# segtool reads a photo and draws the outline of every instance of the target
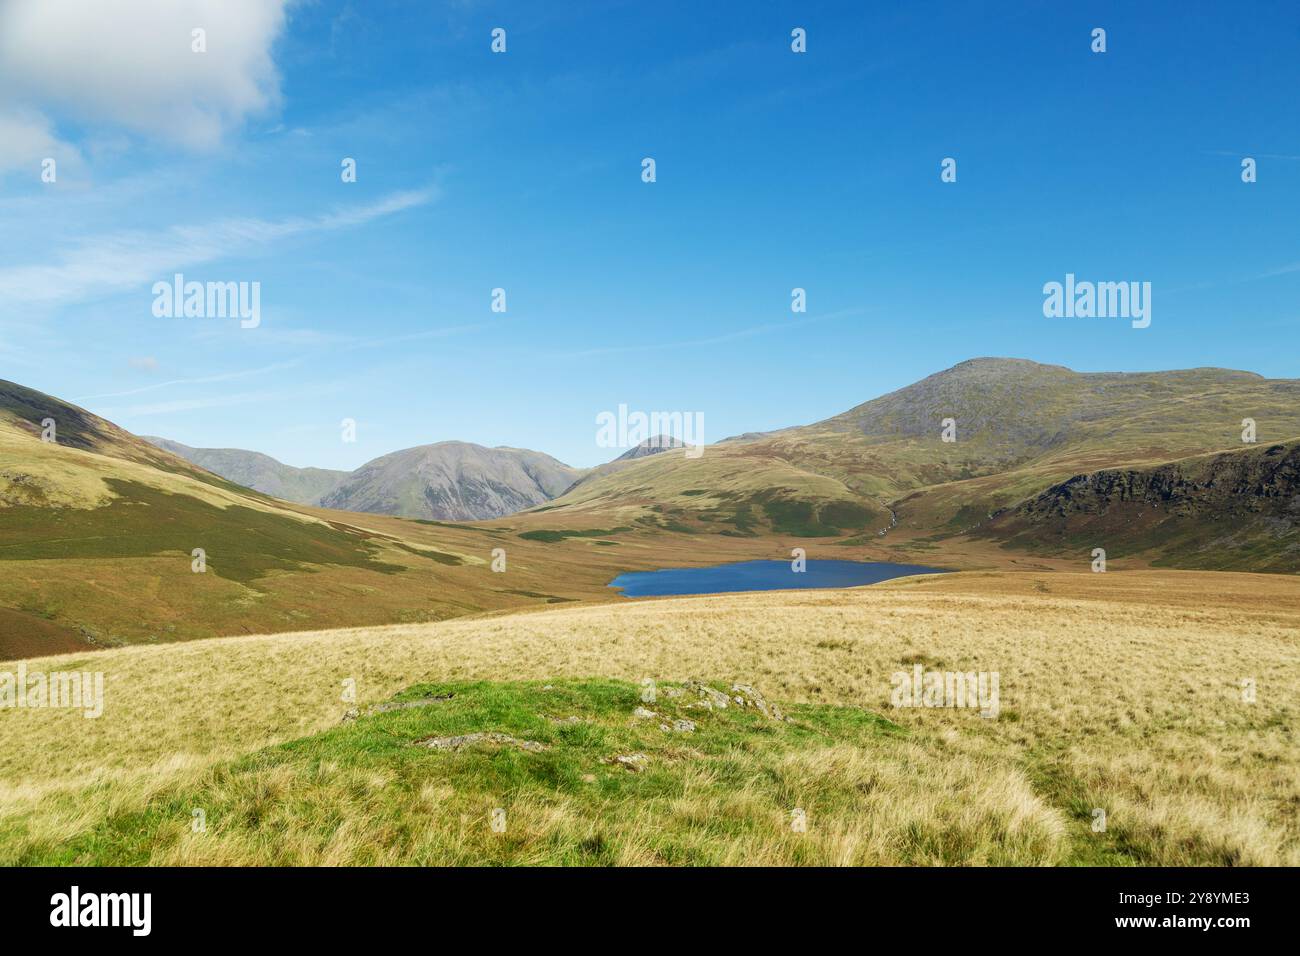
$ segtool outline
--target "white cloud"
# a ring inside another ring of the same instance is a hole
[[[41,163],[47,158],[54,158],[61,167],[78,166],[82,159],[76,148],[58,139],[49,120],[41,114],[25,109],[0,109],[0,172],[23,169],[28,170],[34,182],[42,173]]]
[[[120,232],[89,238],[62,255],[57,263],[0,268],[0,304],[54,305],[88,300],[169,278],[174,272],[235,255],[249,254],[277,241],[357,226],[433,201],[434,189],[397,192],[373,204],[342,209],[317,216],[267,220],[252,218],[229,219],[202,226],[177,226],[157,232]]]
[[[94,125],[107,123],[194,148],[211,148],[248,117],[273,110],[280,102],[279,78],[271,54],[272,45],[285,27],[287,0],[0,0],[0,107],[65,111],[77,120]],[[206,53],[192,52],[192,30],[206,30]]]

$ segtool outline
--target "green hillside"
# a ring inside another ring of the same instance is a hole
[[[896,513],[898,533],[949,533],[971,529],[991,515],[1076,474],[1110,467],[1151,465],[1183,457],[1241,448],[1242,419],[1254,419],[1262,442],[1285,440],[1300,435],[1300,381],[1266,379],[1252,373],[1218,369],[1141,373],[1084,373],[1017,359],[974,359],[816,424],[709,445],[699,460],[667,453],[588,480],[551,504],[548,510],[617,511],[632,501],[667,501],[676,513],[700,517],[716,507],[716,499],[704,494],[683,497],[684,489],[714,489],[713,474],[735,475],[751,499],[766,489],[779,488],[781,498],[816,512],[826,503],[852,502],[881,514]],[[944,419],[955,421],[955,442],[943,441]]]

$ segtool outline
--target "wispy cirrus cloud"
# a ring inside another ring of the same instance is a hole
[[[101,413],[109,417],[128,416],[140,417],[234,406],[254,403],[269,404],[283,397],[274,393],[262,392],[247,392],[178,400],[157,403],[105,408]]]
[[[1288,264],[1269,270],[1252,277],[1254,279],[1265,279],[1300,272],[1300,262],[1293,262]]]
[[[222,383],[234,380],[286,370],[299,365],[299,361],[277,363],[258,368],[235,371],[204,376],[170,380],[126,390],[78,397],[73,401],[80,402],[98,399],[127,397],[172,387]]]
[[[606,355],[690,348],[702,348],[775,332],[785,332],[802,327],[864,314],[866,310],[858,307],[792,321],[761,324],[704,338],[666,342],[646,342],[623,346],[609,346],[573,351],[548,353],[548,358],[563,359],[588,358]]]
[[[204,225],[175,226],[159,232],[125,231],[92,237],[66,250],[55,263],[14,266],[0,269],[0,301],[22,305],[52,306],[86,301],[152,283],[177,271],[233,256],[251,253],[280,241],[352,228],[426,204],[438,198],[435,187],[394,193],[374,203],[337,209],[317,216],[278,219],[235,218]]]
[[[319,384],[290,391],[264,391],[228,392],[212,395],[141,404],[97,408],[96,413],[112,419],[165,415],[252,404],[273,407],[306,395],[316,397],[339,393],[346,390],[345,382],[332,382]]]

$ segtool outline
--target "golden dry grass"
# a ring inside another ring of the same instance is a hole
[[[106,711],[97,721],[54,710],[0,710],[0,823],[13,835],[5,857],[25,842],[76,837],[116,812],[137,811],[168,786],[199,779],[220,761],[338,725],[341,681],[354,678],[363,707],[417,682],[473,679],[516,680],[598,676],[629,680],[701,678],[757,684],[777,702],[847,704],[881,713],[908,729],[908,757],[881,772],[886,789],[825,848],[822,862],[889,862],[889,835],[910,824],[941,828],[951,814],[996,806],[1001,827],[1017,815],[1034,822],[1034,862],[1290,865],[1300,862],[1295,694],[1300,690],[1300,582],[1276,575],[1135,571],[1105,574],[977,572],[913,579],[846,591],[779,592],[562,607],[444,623],[219,639],[47,659],[50,669],[102,670],[107,674]],[[970,711],[890,708],[891,674],[916,662],[939,670],[999,672],[1002,714],[989,721]],[[860,752],[826,752],[814,758],[846,774],[862,772]],[[1107,810],[1104,841],[1088,827],[1092,807]],[[744,859],[783,859],[777,848],[747,848]],[[1243,700],[1242,680],[1256,681],[1257,699]],[[629,850],[626,862],[648,861]]]
[[[271,500],[254,493],[243,494],[233,486],[226,487],[205,482],[184,471],[170,472],[149,464],[43,441],[0,421],[0,508],[20,503],[33,503],[48,507],[85,509],[101,507],[116,497],[107,480],[132,481],[172,494],[185,495],[219,508],[237,506],[288,515],[302,521],[323,520],[303,512],[292,513]],[[191,468],[185,461],[178,463],[185,468]]]

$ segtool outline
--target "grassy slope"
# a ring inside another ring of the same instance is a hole
[[[698,459],[677,450],[626,462],[598,478],[581,482],[557,500],[525,514],[539,525],[580,521],[590,516],[608,524],[699,533],[742,535],[773,533],[812,537],[828,537],[888,526],[888,511],[879,504],[861,497],[834,478],[798,468],[779,458],[723,445],[710,448]]]
[[[347,587],[366,588],[413,565],[463,560],[441,553],[441,562],[400,547],[398,543],[339,522],[331,522],[213,476],[86,413],[32,392],[17,399],[10,386],[6,414],[0,417],[0,603],[28,620],[43,620],[94,645],[261,630],[279,618],[284,624],[346,623],[347,609],[329,607]],[[316,576],[315,587],[332,592],[325,600],[293,602],[297,621],[259,589],[278,575]],[[23,617],[0,618],[0,653],[28,639]],[[28,415],[59,421],[58,443],[41,442]],[[191,572],[191,551],[207,551],[208,573]]]
[[[543,610],[437,624],[238,638],[87,654],[56,665],[106,671],[106,707],[98,721],[55,710],[0,710],[0,861],[287,862],[615,861],[620,862],[985,862],[1141,864],[1300,863],[1295,695],[1300,685],[1300,583],[1281,576],[1165,571],[1095,574],[974,573],[910,579],[851,591],[751,594]],[[762,729],[728,715],[685,740],[630,723],[634,689],[647,676],[665,683],[692,677],[756,684],[805,726]],[[1001,673],[1001,714],[992,721],[968,711],[890,708],[891,673],[913,666]],[[340,727],[342,681],[355,680],[362,709],[407,689],[488,681],[445,711],[367,717]],[[413,753],[404,739],[471,729],[513,731],[558,744],[545,755],[505,752]],[[633,745],[653,757],[653,774],[612,778],[597,758]],[[542,720],[575,714],[595,720],[591,730],[565,731]],[[809,831],[796,839],[786,821],[794,805],[808,810]],[[208,834],[188,830],[195,805],[209,812]],[[507,809],[505,838],[489,831],[490,812]],[[1256,702],[1243,702],[1240,686],[1247,676],[1258,683]],[[1094,806],[1108,811],[1105,833],[1089,828]],[[563,689],[554,699],[539,690],[547,682]]]

